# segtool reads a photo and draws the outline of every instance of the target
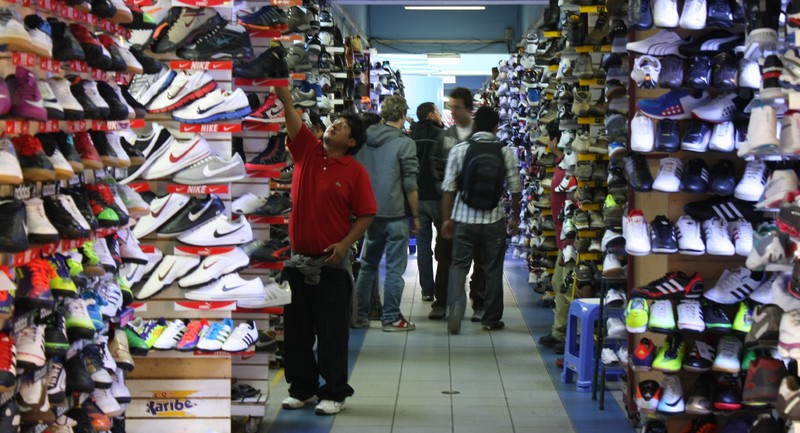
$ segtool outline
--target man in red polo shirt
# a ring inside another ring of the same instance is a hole
[[[289,396],[281,403],[284,409],[298,409],[319,398],[315,411],[319,415],[333,415],[344,409],[344,400],[354,393],[347,381],[349,325],[354,283],[349,263],[352,244],[363,236],[378,209],[367,170],[352,157],[366,140],[365,129],[359,117],[351,115],[341,116],[325,131],[322,142],[305,126],[296,110],[290,108],[284,111],[289,141],[287,145],[294,161],[291,196],[293,207],[289,223],[289,234],[293,255],[285,265],[284,277],[291,284],[292,302],[284,308],[286,379],[290,385]],[[294,107],[288,87],[278,87],[274,91],[286,107]],[[313,354],[316,340],[318,357]],[[319,376],[326,384],[320,387]]]

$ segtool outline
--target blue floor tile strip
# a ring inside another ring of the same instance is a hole
[[[599,410],[599,402],[591,399],[591,393],[580,393],[576,391],[575,383],[562,383],[561,378],[562,369],[555,366],[554,362],[559,356],[548,348],[540,347],[540,354],[545,363],[548,372],[571,420],[576,433],[617,433],[634,432],[633,427],[628,423],[626,415],[610,394],[606,393],[605,411]],[[527,264],[522,260],[515,260],[507,257],[504,269],[505,273],[525,321],[537,341],[540,336],[549,334],[551,330],[553,317],[551,311],[535,305],[540,296],[533,291],[528,281]]]

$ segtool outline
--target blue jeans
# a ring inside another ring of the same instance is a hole
[[[408,248],[410,233],[408,222],[406,218],[391,219],[375,218],[366,233],[366,237],[361,256],[361,266],[356,284],[356,289],[358,308],[358,320],[367,318],[370,308],[370,295],[374,280],[378,275],[378,267],[385,251],[386,257],[386,268],[384,286],[384,295],[382,323],[389,324],[398,320],[400,315],[400,304],[405,283],[403,277],[408,261]]]
[[[439,230],[440,224],[440,201],[436,200],[421,200],[419,203],[419,210],[421,227],[417,235],[417,246],[419,278],[420,282],[422,296],[434,296],[433,249],[432,251],[433,237],[433,225]]]
[[[506,231],[505,222],[501,220],[491,224],[471,224],[456,222],[453,240],[452,262],[450,268],[447,299],[449,308],[453,311],[460,311],[463,317],[467,305],[465,287],[466,279],[475,250],[480,250],[484,253],[485,263],[485,286],[484,313],[482,323],[491,324],[501,320],[503,313],[503,294],[502,277],[504,257],[506,248]]]

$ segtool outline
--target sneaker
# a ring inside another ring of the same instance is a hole
[[[285,281],[280,285],[279,285],[273,281],[270,281],[264,285],[264,293],[259,299],[250,299],[246,298],[237,300],[237,306],[241,308],[256,308],[254,309],[282,306],[291,303],[291,292],[287,281]]]
[[[194,40],[199,36],[208,33],[222,21],[222,17],[212,8],[202,8],[198,9],[188,8],[181,8],[177,17],[167,28],[163,30],[151,46],[151,50],[155,53],[164,53],[175,51]]]
[[[674,332],[676,328],[675,319],[673,312],[672,305],[669,300],[656,300],[650,306],[650,313],[648,325],[648,329],[652,332],[663,333],[669,333]]]
[[[16,344],[16,364],[21,367],[34,369],[42,367],[46,364],[44,341],[44,337],[45,325],[31,325],[14,334],[14,340]]]
[[[235,66],[232,73],[236,77],[255,79],[278,78],[284,78],[289,76],[289,69],[285,59],[287,54],[286,49],[281,46],[270,47],[252,61],[248,62],[243,62]]]
[[[33,120],[46,121],[48,117],[47,112],[44,106],[44,101],[38,87],[35,75],[29,70],[21,66],[17,66],[15,74],[8,77],[6,81],[9,91],[11,103],[10,114],[15,117],[19,117]]]
[[[198,343],[203,336],[211,328],[206,318],[201,320],[194,320],[189,323],[180,341],[176,344],[175,349],[179,351],[191,351],[195,349]]]
[[[753,222],[757,222],[763,220],[763,212],[757,212],[752,203],[728,197],[717,197],[687,204],[684,207],[684,211],[695,219],[701,221],[717,217],[726,221],[732,221],[740,219],[745,219]]]
[[[238,22],[250,30],[268,30],[281,29],[287,26],[287,18],[286,13],[283,8],[274,6],[263,6],[259,9],[243,17],[241,15],[238,19]],[[326,11],[322,11],[321,14],[326,13]]]
[[[707,9],[706,4],[706,0],[688,0],[684,3],[679,22],[679,27],[684,29],[695,30],[700,30],[706,28]]]
[[[681,89],[682,90],[673,90],[655,99],[642,99],[637,102],[637,107],[641,112],[649,117],[657,119],[664,119],[681,120],[691,118],[692,110],[709,102],[710,98],[707,92],[697,95],[690,91]],[[677,49],[677,46],[672,47]]]
[[[46,216],[57,230],[61,237],[68,239],[82,239],[90,237],[92,231],[91,227],[79,211],[71,196],[64,194],[46,197],[43,202]]]
[[[626,327],[629,333],[644,333],[647,328],[649,313],[649,305],[644,299],[635,297],[629,300],[625,313]]]
[[[720,123],[732,120],[736,114],[746,103],[734,93],[730,93],[720,95],[713,99],[705,103],[695,107],[691,112],[693,118],[712,123]]]
[[[698,332],[703,332],[705,329],[705,324],[702,309],[699,301],[695,300],[685,299],[679,303],[677,307],[678,315],[678,329],[683,331]]]
[[[166,328],[157,339],[153,345],[153,349],[160,350],[169,350],[174,349],[182,337],[186,330],[186,325],[182,319],[176,319],[169,322]]]
[[[683,163],[680,159],[672,157],[669,157],[661,159],[659,171],[653,183],[653,189],[657,191],[666,192],[679,192],[682,183],[681,181],[684,171],[684,167]]]
[[[703,292],[703,281],[701,275],[696,273],[689,277],[681,271],[668,273],[663,277],[652,282],[644,286],[633,288],[632,295],[640,296],[651,299],[670,299],[697,298],[701,296]]]
[[[158,154],[151,157],[153,161],[141,174],[144,179],[150,180],[163,178],[173,174],[198,162],[210,155],[210,149],[207,141],[201,135],[196,135],[187,140],[170,140],[168,145],[163,146]]]
[[[709,300],[721,304],[733,304],[744,300],[755,290],[760,286],[764,279],[756,280],[751,277],[751,271],[744,267],[731,271],[726,269],[713,287],[704,293],[704,297]]]
[[[619,317],[612,317],[608,318],[606,326],[607,334],[606,338],[611,339],[623,339],[627,340],[626,326]],[[486,325],[483,326],[486,327]]]
[[[25,265],[15,268],[17,285],[15,295],[14,294],[16,306],[31,307],[52,308],[55,302],[49,284],[50,279],[54,277],[54,271],[47,260],[42,259],[33,259]]]
[[[627,43],[626,47],[627,51],[654,56],[679,55],[678,47],[687,42],[674,32],[666,30],[662,30],[642,40]]]
[[[656,348],[650,339],[646,338],[642,338],[637,345],[636,348],[631,357],[630,363],[632,371],[650,371],[656,354]]]
[[[211,92],[187,106],[172,112],[172,117],[181,122],[194,124],[201,123],[209,123],[214,121],[240,119],[251,113],[250,105],[246,95],[240,88],[232,92],[224,89],[218,89]]]
[[[243,279],[238,273],[231,273],[213,282],[190,291],[185,294],[186,299],[201,301],[229,301],[233,300],[244,301],[252,300],[254,301],[261,300],[264,295],[264,285],[259,278],[248,280]]]
[[[217,322],[213,323],[207,333],[204,334],[196,346],[198,350],[208,351],[212,352],[221,350],[225,342],[231,334],[234,326],[232,319],[225,319],[221,322]]]
[[[798,395],[800,392],[800,382],[796,376],[792,375],[787,375],[782,379],[775,402],[775,406],[779,414],[783,415],[788,419],[798,419],[800,416],[800,409]]]
[[[796,325],[800,322],[800,311],[796,310],[791,310],[784,313],[781,318],[780,323],[780,330],[778,348],[778,352],[781,357],[797,359],[800,358],[798,351],[800,347],[800,334]],[[754,327],[756,326],[756,322],[760,322],[758,318],[759,311],[756,311],[754,319]]]
[[[717,372],[722,372],[736,374],[740,373],[741,365],[742,342],[737,338],[733,336],[724,336],[719,342],[717,349],[717,354],[711,369]]]
[[[250,347],[254,345],[258,339],[258,332],[255,321],[251,320],[252,321],[240,323],[222,346],[222,350],[228,352],[241,352],[245,351]]]
[[[710,172],[710,175],[708,188],[709,192],[720,195],[731,195],[734,191],[736,184],[734,176],[734,170],[732,162],[728,160],[721,160],[716,162]]]
[[[159,237],[173,238],[184,233],[189,232],[212,220],[226,210],[221,198],[214,194],[210,194],[203,198],[193,197],[182,208],[157,230]]]
[[[620,360],[616,353],[610,348],[603,348],[601,352],[601,360],[602,364],[608,368],[617,366],[620,364]]]
[[[231,213],[239,215],[248,215],[253,213],[257,209],[265,204],[270,196],[258,195],[248,192],[234,200],[231,205]]]
[[[752,328],[753,305],[748,302],[740,302],[734,321],[732,325],[732,330],[746,335]]]
[[[317,401],[317,397],[313,396],[303,400],[293,397],[289,396],[282,401],[282,408],[285,409],[292,410],[296,409],[300,409],[313,402]]]
[[[747,347],[773,347],[778,346],[780,352],[780,347],[779,338],[786,338],[787,342],[787,347],[794,343],[791,333],[791,323],[787,319],[785,332],[781,329],[784,315],[783,310],[777,305],[769,304],[771,305],[760,305],[755,307],[753,315],[753,322],[751,326],[751,330],[747,335],[745,341]]]
[[[166,90],[162,92],[146,105],[149,113],[161,113],[173,111],[182,107],[206,95],[218,87],[216,82],[205,70],[197,71],[184,71],[182,70],[177,72],[169,86]]]
[[[659,384],[654,380],[644,380],[637,385],[636,392],[636,402],[639,412],[644,413],[654,413],[656,410],[660,402],[662,391]]]
[[[708,144],[708,149],[711,150],[723,152],[733,152],[735,149],[735,128],[734,123],[730,121],[727,121],[714,125]]]
[[[704,160],[699,158],[694,158],[688,161],[688,162],[680,183],[680,190],[689,193],[702,194],[706,192],[708,186],[709,176],[708,166]]]
[[[117,368],[114,373],[114,380],[110,391],[112,395],[118,403],[122,404],[131,403],[131,394],[129,390],[125,384],[125,372],[121,369]]]
[[[625,174],[629,184],[635,191],[642,192],[647,192],[652,190],[653,183],[653,179],[646,160],[643,155],[639,153],[631,152],[624,159],[624,166]]]
[[[210,255],[204,258],[197,269],[183,277],[178,281],[178,285],[182,288],[188,288],[200,286],[211,282],[223,276],[246,268],[250,262],[250,260],[246,253],[240,248],[234,248],[232,251],[221,254]]]
[[[674,373],[680,370],[686,350],[686,345],[681,333],[674,333],[667,336],[663,346],[659,350],[653,363],[653,369],[667,373]]]
[[[224,215],[219,215],[205,224],[190,232],[181,234],[176,238],[180,241],[190,245],[211,247],[209,246],[240,245],[249,242],[253,239],[253,233],[249,222],[244,218],[240,218],[239,221],[231,221]]]
[[[197,61],[203,61],[225,59],[248,60],[254,57],[249,34],[244,26],[236,23],[227,22],[223,20],[215,27],[195,40],[194,42],[178,50],[177,55],[181,58]]]
[[[180,212],[190,202],[191,196],[177,193],[173,193],[165,196],[157,198],[151,201],[150,206],[151,213],[140,218],[133,229],[133,233],[136,238],[140,239],[155,231],[165,223]]]
[[[712,367],[716,353],[716,351],[713,346],[700,340],[696,340],[694,347],[687,357],[685,359],[683,363],[683,369],[692,372],[703,372],[710,371]]]
[[[625,238],[625,249],[628,254],[639,256],[650,254],[651,249],[649,232],[650,232],[648,224],[641,210],[631,210],[628,217],[623,220],[623,235]]]
[[[659,214],[650,225],[650,241],[651,247],[653,253],[670,254],[678,252],[678,246],[676,233],[675,229],[667,217]],[[629,242],[626,241],[626,250]]]
[[[245,121],[260,123],[281,123],[285,122],[284,111],[284,107],[282,102],[276,95],[272,93],[268,95],[263,104],[245,118]]]
[[[783,379],[788,376],[788,372],[783,361],[768,357],[759,358],[750,363],[750,367],[747,372],[744,389],[742,397],[742,401],[754,404],[764,404],[775,403],[778,397]]]
[[[730,256],[735,255],[735,248],[731,240],[726,221],[716,218],[712,218],[703,222],[703,232],[706,243],[706,252],[711,255]]]
[[[766,172],[766,163],[762,160],[755,160],[747,162],[745,172],[741,180],[735,189],[734,195],[737,199],[754,202],[758,201],[765,191],[767,181]]]
[[[609,288],[607,292],[605,297],[604,304],[611,308],[620,308],[626,305],[625,294],[613,288]]]
[[[43,149],[42,143],[36,138],[27,134],[11,137],[11,139],[22,173],[25,182],[39,181],[48,181],[56,179],[56,174],[53,166]]]
[[[798,189],[798,181],[796,173],[792,170],[774,170],[769,176],[763,193],[756,205],[757,209],[776,209],[780,206],[787,194]]]
[[[215,183],[223,183],[234,182],[245,178],[246,174],[245,169],[245,165],[239,154],[235,154],[230,159],[226,160],[216,155],[210,155],[188,167],[183,169],[172,176],[174,182],[186,185],[202,185],[207,184],[209,178],[213,178]]]
[[[315,414],[320,415],[334,415],[339,413],[345,409],[345,405],[344,401],[339,402],[331,400],[321,400],[315,408]]]
[[[776,229],[776,226],[767,224],[761,224],[753,235],[753,241],[754,247],[750,252],[745,263],[748,269],[755,270],[760,269],[771,263],[782,263],[787,257],[785,246],[784,235]]]
[[[711,332],[722,333],[728,333],[731,331],[732,325],[730,320],[719,304],[709,303],[703,307],[703,315],[706,322],[706,329]]]
[[[664,376],[661,386],[662,388],[662,394],[661,399],[657,407],[658,412],[663,413],[672,414],[683,413],[685,409],[685,404],[683,394],[683,390],[681,386],[680,380],[677,376],[670,374]]]
[[[620,277],[624,276],[624,271],[620,262],[616,255],[610,253],[605,255],[602,271],[602,276],[607,278]]]
[[[136,299],[146,299],[155,295],[181,277],[187,274],[200,264],[200,258],[196,256],[188,256],[166,255],[161,261],[149,278],[136,295]]]

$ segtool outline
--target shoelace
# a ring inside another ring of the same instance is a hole
[[[199,323],[195,324],[190,324],[187,328],[181,340],[181,343],[187,344],[196,340],[201,329],[202,329],[203,325]]]
[[[50,279],[56,276],[55,271],[50,265],[49,262],[43,259],[36,259],[28,263],[28,269],[30,270],[32,286],[35,287],[49,288],[50,284]]]
[[[751,163],[746,165],[745,172],[743,176],[743,181],[745,180],[761,182],[763,181],[764,165],[761,163]]]
[[[724,239],[728,238],[727,224],[721,220],[717,218],[713,218],[705,222],[706,239],[710,239],[708,238],[716,237],[720,239]]]

